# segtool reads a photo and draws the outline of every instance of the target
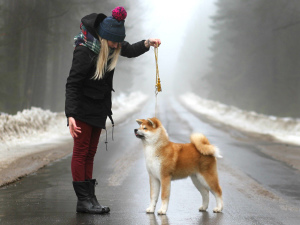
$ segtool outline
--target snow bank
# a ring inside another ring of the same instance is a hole
[[[67,121],[64,112],[57,113],[47,110],[43,110],[39,108],[33,107],[31,109],[27,109],[17,113],[16,115],[0,115],[0,156],[13,147],[27,145],[38,145],[46,142],[50,142],[56,139],[70,139],[69,130],[66,125]],[[113,117],[116,122],[119,118],[132,113],[137,110],[141,103],[143,103],[148,97],[138,91],[129,95],[122,94],[113,99],[112,110],[114,114]]]
[[[222,104],[218,102],[204,99],[192,93],[188,93],[183,95],[179,98],[182,103],[187,107],[196,112],[206,116],[214,120],[224,124],[229,125],[236,128],[247,132],[251,132],[259,134],[265,134],[269,135],[282,142],[300,145],[300,119],[290,118],[284,118],[260,114],[252,111],[250,112],[239,109],[235,107]]]

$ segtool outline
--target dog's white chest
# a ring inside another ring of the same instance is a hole
[[[146,166],[148,171],[150,174],[158,179],[160,179],[161,165],[161,160],[159,156],[160,155],[157,155],[154,148],[152,147],[146,147],[144,150],[146,162]]]

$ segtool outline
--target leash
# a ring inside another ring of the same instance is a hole
[[[157,117],[157,98],[158,92],[161,92],[162,91],[161,86],[159,74],[158,63],[158,47],[154,48],[155,57],[156,65],[156,77],[155,92],[156,99],[155,102],[155,117]]]

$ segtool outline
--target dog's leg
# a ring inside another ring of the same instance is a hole
[[[161,195],[162,205],[158,213],[159,214],[161,215],[166,214],[168,207],[170,192],[171,181],[171,177],[169,176],[165,176],[161,178]]]
[[[209,176],[203,177],[206,182],[208,185],[210,190],[215,197],[217,206],[213,209],[213,212],[218,213],[222,211],[223,209],[222,191],[221,187],[220,187],[218,179],[218,174],[215,172],[211,172]],[[201,176],[200,174],[199,176]]]
[[[199,209],[199,211],[206,211],[208,207],[209,201],[209,191],[208,186],[204,180],[204,178],[199,177],[195,175],[192,175],[191,177],[192,181],[195,186],[199,191],[201,193],[202,199],[202,205]]]
[[[159,194],[160,188],[160,181],[152,176],[150,175],[149,174],[150,188],[150,205],[146,210],[147,213],[154,213],[155,209]]]
[[[223,205],[222,194],[219,193],[221,193],[220,191],[218,192],[212,191],[212,192],[214,195],[216,199],[217,207],[216,206],[213,210],[214,213],[218,213],[222,211],[223,209]]]

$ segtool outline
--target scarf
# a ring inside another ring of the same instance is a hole
[[[100,50],[100,44],[99,40],[94,37],[94,36],[90,34],[82,23],[80,25],[81,32],[77,35],[74,38],[74,47],[78,46],[79,45],[84,46],[88,48],[97,54],[99,54]]]

